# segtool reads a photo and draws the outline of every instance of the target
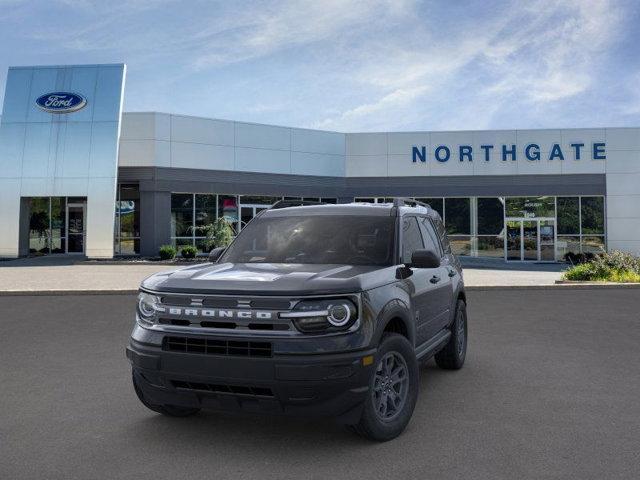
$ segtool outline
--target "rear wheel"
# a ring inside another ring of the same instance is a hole
[[[457,303],[455,318],[453,323],[450,328],[451,332],[451,336],[446,346],[439,352],[435,356],[436,363],[440,368],[453,370],[462,368],[466,357],[467,343],[467,320],[466,305],[464,301],[459,299]]]
[[[173,417],[185,417],[193,415],[199,412],[201,408],[193,408],[170,405],[157,405],[149,402],[144,395],[139,383],[136,373],[132,371],[132,379],[135,391],[142,404],[152,411]]]
[[[370,380],[369,394],[365,402],[361,420],[351,428],[359,434],[369,439],[377,441],[386,441],[394,438],[401,434],[409,422],[417,400],[418,392],[418,378],[419,372],[418,365],[413,348],[406,338],[397,334],[385,334],[381,342],[376,358],[377,363]]]

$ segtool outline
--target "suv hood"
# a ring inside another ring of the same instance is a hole
[[[395,267],[334,265],[320,264],[279,264],[259,263],[245,264],[223,263],[221,264],[203,264],[155,274],[143,281],[141,288],[162,292],[210,294],[298,295],[317,295],[360,292],[395,281]]]

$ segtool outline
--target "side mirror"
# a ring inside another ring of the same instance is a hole
[[[438,268],[441,264],[441,260],[439,256],[433,250],[420,249],[413,252],[410,266],[416,268]]]
[[[225,250],[225,248],[223,247],[219,247],[211,250],[209,257],[208,256],[209,262],[215,263],[220,257]]]

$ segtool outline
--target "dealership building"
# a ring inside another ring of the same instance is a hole
[[[164,113],[122,111],[126,68],[123,64],[70,66],[12,67],[8,72],[0,129],[0,258],[41,254],[83,254],[91,258],[107,258],[117,255],[156,255],[161,244],[192,245],[206,252],[206,241],[200,228],[224,216],[237,233],[259,212],[284,198],[316,200],[334,203],[358,201],[383,202],[394,196],[412,197],[427,202],[442,215],[456,254],[519,261],[558,261],[568,252],[595,252],[617,249],[640,254],[640,128],[555,129],[435,132],[426,131],[359,133],[333,132]]]

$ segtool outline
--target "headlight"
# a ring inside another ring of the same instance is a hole
[[[138,302],[137,306],[138,314],[141,319],[147,323],[152,323],[157,311],[159,311],[161,307],[159,306],[160,300],[156,295],[151,294],[144,292],[140,292],[138,296]]]
[[[358,318],[357,306],[350,299],[339,298],[340,299],[305,300],[298,303],[291,312],[284,312],[280,314],[280,318],[287,318],[292,319],[297,329],[304,333],[321,333],[346,330],[352,326]]]
[[[328,316],[327,318],[330,324],[336,327],[342,327],[350,321],[352,314],[355,309],[352,303],[350,307],[350,305],[346,303],[335,304],[329,305],[328,310]]]

